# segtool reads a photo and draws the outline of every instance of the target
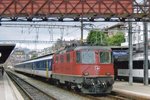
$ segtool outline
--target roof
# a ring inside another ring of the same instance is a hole
[[[77,47],[73,50],[82,50],[86,49],[91,50],[95,49],[98,50],[111,50],[111,48],[107,46],[80,46],[78,47]]]
[[[76,50],[88,50],[86,49],[91,50],[95,49],[100,50],[110,50],[112,49],[108,46],[79,46],[75,45],[75,46],[66,47],[66,48],[55,53],[58,54],[59,54],[71,51]]]
[[[15,44],[0,44],[0,64],[6,63],[5,62],[13,50],[15,46]]]
[[[124,23],[118,23],[114,25],[109,27],[105,28],[105,30],[108,30],[116,28],[120,28],[121,26],[125,26]]]
[[[109,47],[113,50],[128,50],[130,48],[127,46],[111,46]]]
[[[54,54],[50,54],[50,55],[43,56],[41,57],[37,57],[39,58],[29,60],[16,64],[17,65],[28,63],[36,62],[37,61],[41,61],[45,60],[52,59],[53,55]]]

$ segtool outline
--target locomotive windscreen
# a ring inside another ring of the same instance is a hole
[[[107,64],[111,63],[111,52],[101,52],[99,53],[100,63]]]
[[[76,54],[77,59],[77,63],[88,64],[95,64],[96,62],[96,57],[97,51],[91,51],[93,50],[87,51],[83,51],[85,50],[81,51],[77,51]],[[99,54],[99,63],[105,64],[109,64],[112,63],[111,56],[111,52],[107,51],[101,51],[97,54]]]
[[[88,64],[94,64],[95,62],[95,52],[93,51],[77,51],[76,55],[77,57],[77,63]]]

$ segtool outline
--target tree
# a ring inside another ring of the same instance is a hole
[[[37,54],[33,54],[31,57],[31,59],[37,58],[39,56]]]
[[[125,40],[123,32],[117,32],[116,34],[111,37],[108,37],[107,40],[107,44],[113,46],[120,46],[122,42],[123,43]]]
[[[89,44],[94,45],[106,45],[107,44],[106,39],[107,41],[106,34],[104,32],[100,31],[95,29],[96,30],[91,30],[89,34],[88,33],[87,41]]]

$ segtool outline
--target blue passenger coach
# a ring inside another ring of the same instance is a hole
[[[52,69],[52,56],[54,55],[50,54],[52,55],[47,55],[43,57],[41,57],[34,59],[22,62],[14,66],[15,70],[16,71],[30,74],[39,76],[48,78],[50,77],[52,72],[51,73]]]

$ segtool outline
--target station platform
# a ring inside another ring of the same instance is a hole
[[[129,83],[128,82],[116,81],[115,82],[113,86],[113,92],[114,92],[122,96],[130,98],[130,100],[150,100],[150,85],[146,86],[142,83],[133,83],[133,85],[129,85]],[[9,78],[5,72],[3,76],[2,76],[0,72],[0,100],[24,100],[20,93],[19,92]]]
[[[132,100],[150,100],[150,85],[146,86],[142,83],[134,83],[131,85],[130,86],[128,82],[116,81],[115,82],[115,83],[113,87],[113,92],[114,92],[122,96],[128,97]]]
[[[0,74],[0,100],[23,100],[22,96],[21,95],[14,85],[13,84],[5,72],[4,73],[3,77],[1,73]]]

